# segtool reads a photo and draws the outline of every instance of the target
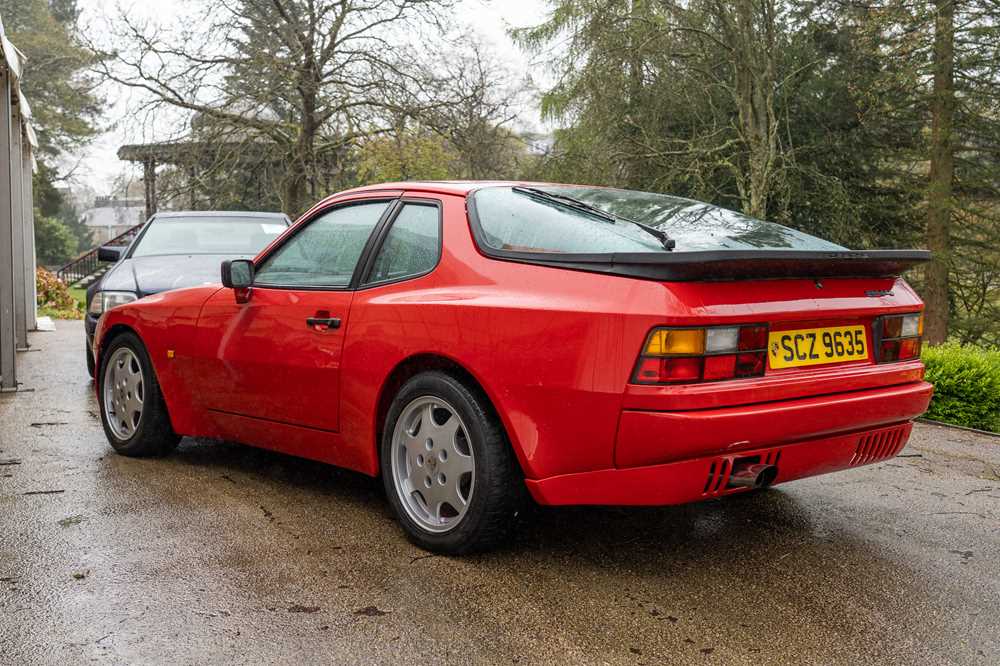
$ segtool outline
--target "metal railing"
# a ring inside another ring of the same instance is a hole
[[[98,272],[102,265],[98,258],[98,249],[103,246],[128,246],[145,223],[141,223],[134,226],[123,233],[77,257],[60,268],[56,272],[57,277],[69,287]]]

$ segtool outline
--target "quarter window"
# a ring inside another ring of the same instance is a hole
[[[427,273],[437,264],[440,251],[440,235],[439,212],[437,206],[407,203],[399,212],[376,257],[368,283],[374,283],[400,279]]]
[[[319,216],[298,232],[265,260],[257,270],[254,284],[262,286],[280,286],[345,287],[349,285],[355,268],[372,231],[390,204],[385,201],[350,205],[337,208]]]

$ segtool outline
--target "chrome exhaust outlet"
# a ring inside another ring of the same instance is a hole
[[[777,476],[778,470],[777,465],[763,464],[755,464],[737,463],[734,467],[733,471],[729,478],[728,487],[764,488],[772,484]]]

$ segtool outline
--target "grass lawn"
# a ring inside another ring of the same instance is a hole
[[[81,304],[81,308],[85,307],[86,292],[85,288],[77,287],[70,287],[69,290],[71,296]]]

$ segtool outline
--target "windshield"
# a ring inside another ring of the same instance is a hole
[[[255,255],[287,228],[285,219],[280,217],[206,216],[156,218],[147,228],[130,256],[135,257],[158,255],[191,254]]]
[[[667,195],[618,189],[568,186],[538,186],[540,190],[573,198],[620,218],[610,221],[561,203],[523,195],[508,186],[482,188],[474,193],[475,210],[484,241],[492,248],[505,251],[552,253],[629,253],[666,251],[664,245],[631,221],[638,222],[663,232],[676,242],[676,251],[739,250],[760,249],[845,250],[840,246],[781,225],[763,221],[709,204]]]

